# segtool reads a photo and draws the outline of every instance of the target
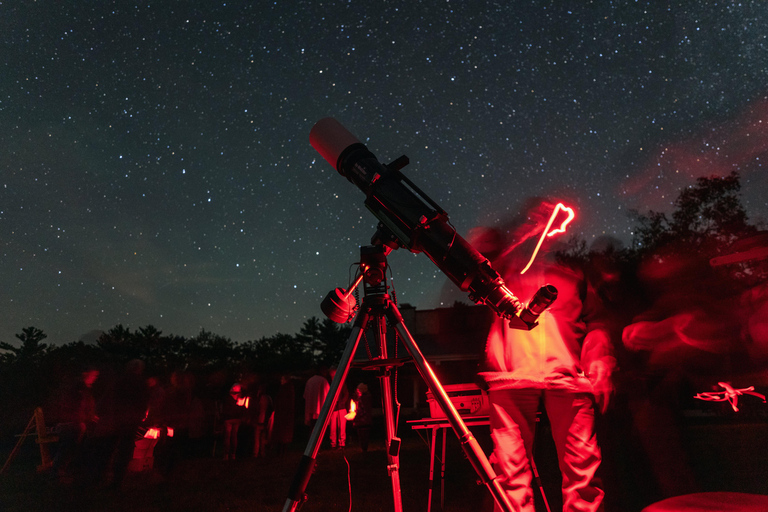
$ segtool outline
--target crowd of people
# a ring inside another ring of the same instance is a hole
[[[149,431],[156,440],[152,452],[154,468],[159,475],[167,476],[181,459],[195,457],[211,457],[233,460],[239,457],[261,458],[285,453],[301,426],[302,398],[305,417],[303,434],[307,436],[327,394],[333,370],[319,369],[308,379],[301,375],[264,376],[252,372],[228,378],[224,373],[211,374],[202,379],[190,372],[174,372],[167,376],[147,375],[143,361],[134,358],[117,372],[86,365],[66,378],[45,406],[47,422],[59,437],[50,474],[61,483],[70,483],[78,479],[101,486],[120,487],[136,451],[136,442]],[[370,427],[372,423],[370,395],[362,382],[351,397],[345,384],[329,430],[332,448],[344,448],[346,444],[347,418],[359,430],[362,450],[367,451]]]

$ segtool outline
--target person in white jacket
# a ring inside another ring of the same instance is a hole
[[[487,390],[491,407],[490,418],[494,450],[491,461],[510,500],[523,512],[534,512],[531,460],[537,413],[542,401],[550,422],[562,476],[563,511],[601,511],[604,493],[595,474],[601,462],[601,454],[595,434],[595,404],[605,411],[612,391],[611,374],[616,364],[599,300],[581,270],[556,263],[553,242],[545,242],[532,265],[521,275],[554,207],[552,203],[540,202],[535,208],[528,211],[525,223],[508,231],[486,231],[476,247],[487,256],[502,275],[510,290],[525,301],[544,285],[554,285],[558,291],[557,300],[538,319],[539,325],[529,331],[510,328],[507,322],[499,319],[492,325],[486,345],[484,366],[478,376],[479,383]]]

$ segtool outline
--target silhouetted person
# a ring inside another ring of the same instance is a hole
[[[57,422],[55,430],[59,437],[58,450],[53,462],[53,475],[63,482],[69,482],[72,478],[70,471],[70,466],[75,463],[86,437],[91,433],[98,418],[96,412],[96,404],[93,391],[93,386],[99,375],[99,370],[92,368],[83,370],[74,386],[65,385],[55,405]]]
[[[306,382],[303,396],[305,401],[305,413],[304,422],[309,428],[311,433],[314,428],[315,423],[319,417],[323,404],[330,389],[330,385],[327,378],[323,374],[323,370],[319,370]]]
[[[274,420],[272,436],[272,440],[275,444],[279,454],[284,453],[287,447],[293,440],[295,425],[295,398],[296,394],[294,385],[289,375],[282,375],[280,382],[280,386],[278,390],[274,404]]]
[[[355,391],[355,398],[353,399],[355,403],[355,416],[353,420],[353,425],[356,429],[361,449],[363,452],[367,452],[369,445],[371,428],[373,423],[372,412],[372,398],[365,383],[359,383]]]
[[[174,467],[179,459],[184,457],[187,452],[190,426],[190,416],[193,399],[191,381],[184,372],[176,371],[171,374],[170,385],[165,394],[163,412],[163,421],[161,425],[161,436],[155,449],[156,459],[155,467],[166,477]]]
[[[255,387],[250,398],[251,420],[254,431],[254,439],[253,454],[254,458],[265,457],[267,448],[272,432],[274,420],[274,403],[271,396],[267,392],[267,388],[265,383],[261,379],[257,379],[254,386]]]
[[[185,373],[183,377],[185,382],[185,386],[189,390],[190,396],[188,410],[188,437],[185,455],[192,456],[199,456],[203,453],[205,441],[206,429],[206,416],[203,401],[199,394],[195,375],[191,373]]]
[[[147,414],[144,423],[148,426],[160,426],[166,424],[165,411],[166,404],[165,401],[167,392],[159,377],[155,376],[147,377],[148,397],[148,401]]]
[[[124,370],[107,393],[100,407],[97,427],[98,437],[98,451],[100,475],[102,479],[106,477],[109,461],[112,460],[112,487],[119,487],[123,480],[134,452],[138,429],[146,415],[149,397],[148,387],[142,375],[144,368],[144,362],[135,358],[127,363]]]
[[[243,387],[238,381],[231,386],[228,394],[224,398],[222,406],[222,415],[224,430],[224,460],[232,460],[236,459],[238,443],[238,435],[241,424],[245,418],[247,411],[245,407],[247,396]]]

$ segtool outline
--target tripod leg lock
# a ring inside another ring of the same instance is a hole
[[[388,453],[390,456],[395,457],[399,456],[399,454],[401,443],[401,439],[397,437],[393,437],[390,442]]]
[[[497,475],[488,461],[484,456],[478,456],[483,453],[474,436],[469,431],[466,434],[461,436],[459,440],[462,446],[466,446],[465,453],[468,457],[469,461],[474,468],[479,478],[478,483],[488,485],[496,479]]]

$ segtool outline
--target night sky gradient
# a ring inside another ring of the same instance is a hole
[[[693,184],[697,177],[740,171],[744,204],[753,224],[768,219],[768,2],[611,2],[433,1],[141,2],[0,0],[0,340],[14,342],[13,335],[30,324],[47,332],[51,343],[69,343],[90,330],[153,325],[167,334],[193,336],[202,328],[239,341],[298,331],[309,316],[323,317],[318,305],[329,289],[347,285],[350,267],[375,231],[376,219],[363,207],[364,195],[326,163],[308,143],[309,130],[321,117],[334,116],[386,163],[405,153],[412,162],[403,172],[448,212],[459,233],[512,217],[527,197],[545,195],[569,200],[578,213],[572,229],[590,243],[604,234],[631,243],[631,209],[669,212],[680,188]],[[397,250],[390,258],[398,300],[424,308],[437,307],[447,278],[424,256]]]

